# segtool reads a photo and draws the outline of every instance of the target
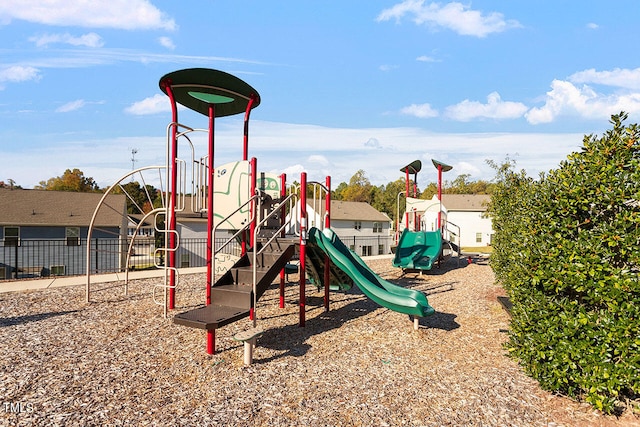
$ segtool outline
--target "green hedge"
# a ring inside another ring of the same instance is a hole
[[[638,279],[640,263],[640,131],[636,124],[624,126],[627,114],[612,115],[612,128],[601,137],[585,136],[581,151],[572,154],[554,170],[536,180],[513,170],[513,164],[509,161],[497,168],[497,185],[489,208],[495,231],[491,264],[497,279],[505,288],[513,304],[509,350],[529,374],[538,380],[544,389],[585,400],[606,413],[615,413],[631,402],[637,406],[640,395],[640,286]]]

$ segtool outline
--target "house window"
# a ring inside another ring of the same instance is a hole
[[[182,268],[186,268],[190,267],[190,254],[186,253],[187,254],[182,253],[184,254],[181,254],[180,263],[180,267]]]
[[[380,222],[373,222],[373,233],[381,233],[382,231],[382,223]]]
[[[4,229],[4,246],[20,246],[19,233],[19,227],[5,226]]]
[[[80,228],[78,227],[66,227],[65,229],[66,245],[69,246],[79,246],[80,244]]]
[[[359,230],[360,230],[362,226],[361,221],[354,221],[354,229]]]
[[[64,276],[65,274],[65,265],[53,265],[55,266],[50,266],[50,274],[54,276]]]
[[[476,233],[476,243],[482,243],[482,233]]]
[[[378,247],[378,255],[383,255],[384,253],[384,244],[379,244]]]
[[[362,256],[371,256],[372,254],[372,246],[362,246]]]

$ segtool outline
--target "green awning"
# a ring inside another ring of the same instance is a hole
[[[419,160],[415,160],[408,165],[400,169],[401,172],[407,172],[414,174],[418,173],[421,169],[421,161]]]
[[[443,163],[436,160],[432,159],[432,162],[434,166],[435,166],[437,170],[439,166],[442,167],[442,171],[445,172],[450,171],[453,167],[449,165]]]
[[[215,117],[221,117],[244,113],[247,108],[250,99],[254,98],[252,109],[260,105],[260,97],[257,91],[244,81],[230,74],[217,70],[202,68],[193,68],[175,71],[167,74],[160,79],[159,87],[167,95],[167,86],[170,86],[176,102],[190,109],[209,117],[209,105],[213,104],[215,108]]]

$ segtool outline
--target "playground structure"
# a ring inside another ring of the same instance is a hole
[[[460,231],[459,227],[447,221],[446,212],[442,205],[442,173],[449,171],[452,167],[436,160],[431,160],[438,172],[438,186],[437,201],[417,199],[417,173],[421,171],[422,164],[420,160],[416,160],[399,170],[405,173],[406,188],[404,193],[406,202],[405,213],[401,224],[398,219],[396,225],[396,233],[397,245],[392,263],[396,267],[401,268],[403,273],[428,271],[450,257],[455,253],[459,255],[459,246],[453,240],[456,236],[459,240]],[[413,193],[410,184],[410,174],[414,175],[413,184]],[[409,197],[412,192],[414,197]],[[401,225],[403,229],[400,234]]]
[[[154,301],[163,305],[165,318],[169,309],[174,310],[179,276],[176,259],[180,238],[176,228],[176,213],[187,210],[207,215],[206,296],[203,306],[173,315],[173,323],[205,330],[207,335],[207,353],[215,354],[215,330],[247,317],[252,321],[252,327],[233,337],[245,345],[245,363],[250,364],[257,337],[264,332],[257,325],[257,302],[279,275],[280,308],[284,307],[285,276],[287,263],[298,254],[299,260],[299,326],[305,327],[307,270],[318,288],[324,287],[324,309],[328,312],[330,290],[348,290],[354,283],[370,298],[384,307],[414,316],[414,327],[418,326],[418,319],[435,313],[423,293],[404,289],[380,278],[340,241],[330,228],[331,180],[327,177],[324,183],[308,181],[306,172],[301,173],[299,185],[287,187],[286,174],[278,175],[258,172],[256,158],[248,158],[249,117],[252,110],[260,104],[260,96],[255,89],[236,77],[218,70],[196,68],[176,71],[161,77],[159,85],[171,103],[172,119],[167,128],[167,165],[141,168],[121,178],[112,188],[122,188],[122,182],[138,173],[144,183],[143,174],[149,171],[160,176],[160,182],[168,184],[162,195],[162,206],[145,212],[141,223],[150,218],[157,232],[164,236],[165,246],[156,250],[164,261],[155,266],[164,270],[164,283],[154,288]],[[215,119],[236,114],[244,114],[244,126],[242,160],[214,168],[215,140]],[[321,229],[307,226],[307,187],[313,188],[312,203],[324,200],[325,212]],[[208,129],[195,129],[178,122],[178,104],[208,117]],[[233,241],[241,241],[241,253],[233,265],[216,268],[217,255]],[[206,133],[208,153],[200,159],[196,157],[192,135],[199,132]],[[99,251],[88,244],[87,257],[87,302],[91,297],[91,256]],[[220,229],[229,230],[233,233],[226,241],[214,245],[214,237]],[[183,141],[187,142],[190,164],[177,155]],[[122,258],[130,257],[133,240],[122,252]],[[161,289],[163,297],[161,302],[157,296]],[[103,206],[102,201],[96,209],[96,214]],[[89,237],[94,229],[93,223],[89,230]]]

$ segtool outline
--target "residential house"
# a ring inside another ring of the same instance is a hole
[[[445,226],[445,233],[444,238],[462,247],[474,247],[490,245],[493,234],[492,221],[486,214],[486,207],[490,200],[490,195],[462,194],[442,194],[442,204],[435,194],[430,200],[407,198],[407,203],[409,214],[404,216],[400,225],[400,230],[404,229],[407,217],[412,230],[418,220],[421,230],[432,231],[438,229],[438,219],[439,215]]]
[[[457,226],[459,230],[460,247],[477,247],[490,245],[492,241],[493,231],[491,218],[486,215],[486,209],[490,199],[490,195],[464,194],[442,194],[442,204],[446,208],[448,227],[450,231],[455,231]]]
[[[342,241],[352,250],[359,255],[364,256],[391,254],[392,238],[390,234],[392,220],[387,215],[377,210],[367,203],[363,202],[356,202],[331,200],[330,221],[331,227]],[[324,201],[314,203],[312,202],[307,205],[308,226],[321,228],[324,223],[325,209]]]
[[[98,193],[88,193],[0,188],[0,279],[72,274],[84,274],[86,270],[87,235],[89,226],[95,210],[104,194]],[[126,213],[126,200],[124,195],[110,195],[96,217],[91,243],[102,256],[96,258],[96,270],[116,270],[122,267],[123,260],[121,247],[126,238],[128,219]]]

